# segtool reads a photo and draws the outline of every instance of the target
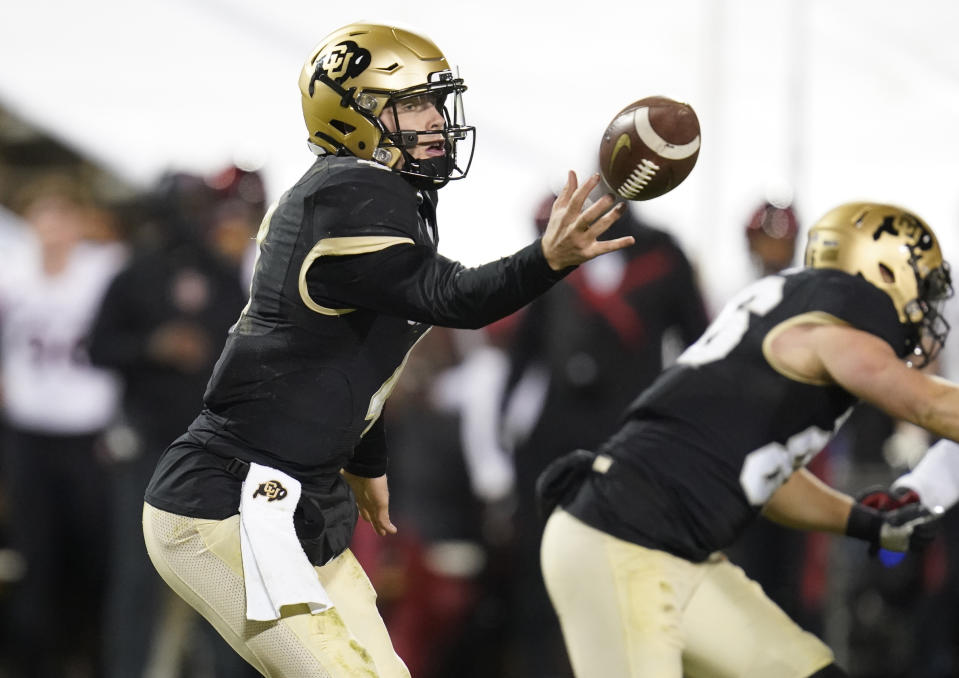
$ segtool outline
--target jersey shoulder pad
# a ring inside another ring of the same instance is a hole
[[[856,328],[877,336],[887,342],[901,357],[906,353],[908,344],[908,330],[900,321],[891,298],[881,290],[861,277],[833,269],[803,269],[788,277],[786,286],[795,285],[802,287],[805,310],[826,312]]]
[[[304,197],[308,217],[315,239],[376,236],[416,238],[420,230],[418,224],[418,198],[416,190],[398,174],[376,163],[351,157],[319,159],[326,166],[315,174]]]

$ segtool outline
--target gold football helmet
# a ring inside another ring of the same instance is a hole
[[[942,303],[953,294],[948,264],[944,261],[937,239],[928,225],[916,215],[893,205],[857,202],[842,205],[831,210],[811,227],[805,254],[805,265],[814,268],[834,268],[862,277],[887,294],[892,300],[900,319],[911,331],[912,363],[920,367],[931,361],[942,347],[950,327],[940,313]]]
[[[299,79],[303,111],[311,146],[317,153],[346,154],[375,161],[394,170],[402,157],[399,171],[419,188],[439,188],[450,180],[463,178],[468,171],[472,156],[475,128],[465,125],[461,95],[467,89],[462,79],[454,76],[443,54],[433,42],[424,36],[396,27],[357,22],[336,30],[321,41],[304,64]],[[391,108],[395,117],[397,102],[407,98],[425,96],[433,99],[446,121],[444,130],[399,130],[390,134],[379,117]],[[439,134],[445,137],[446,156],[427,160],[416,160],[406,151],[418,143],[419,136]],[[462,163],[458,162],[457,143],[468,138],[470,142],[468,155]],[[450,94],[453,102],[452,115],[446,104]]]

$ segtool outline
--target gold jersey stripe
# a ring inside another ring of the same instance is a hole
[[[413,239],[406,237],[378,236],[355,236],[326,238],[317,242],[307,255],[300,269],[298,280],[298,288],[301,300],[310,310],[324,315],[337,316],[346,314],[357,310],[353,308],[336,309],[323,306],[317,303],[310,297],[306,281],[307,272],[315,260],[323,256],[339,256],[363,254],[379,251],[398,244],[414,244]]]
[[[794,316],[780,323],[769,331],[763,341],[762,348],[763,354],[768,364],[781,375],[791,380],[815,386],[829,386],[831,381],[811,378],[791,369],[773,356],[770,347],[775,338],[787,329],[802,324],[835,325],[847,326],[850,324],[835,316],[824,311],[811,311]]]

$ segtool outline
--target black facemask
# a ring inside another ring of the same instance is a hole
[[[419,190],[437,190],[449,183],[452,163],[449,155],[419,160],[413,159],[405,153],[406,158],[405,168],[410,172],[401,172],[404,179]]]

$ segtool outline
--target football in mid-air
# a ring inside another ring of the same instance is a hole
[[[607,127],[600,143],[599,158],[601,173],[606,183],[613,192],[627,200],[646,200],[663,195],[679,185],[689,175],[696,163],[700,148],[700,126],[696,113],[690,105],[662,96],[651,96],[634,102],[617,113]]]

